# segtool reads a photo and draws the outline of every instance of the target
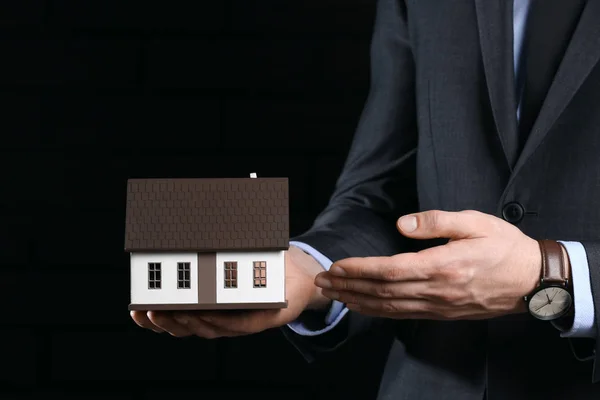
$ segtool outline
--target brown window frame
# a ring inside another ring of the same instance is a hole
[[[191,289],[191,262],[177,262],[177,289]]]
[[[235,261],[224,261],[224,288],[229,289],[233,289],[238,287],[238,263]]]
[[[148,290],[158,290],[162,288],[162,266],[160,262],[148,262]]]
[[[253,288],[267,288],[267,276],[266,272],[267,262],[265,261],[253,261]]]

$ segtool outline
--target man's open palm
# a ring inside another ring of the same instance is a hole
[[[285,325],[293,321],[307,308],[325,308],[330,301],[321,294],[320,289],[314,285],[314,277],[324,269],[312,257],[295,247],[291,247],[286,253],[285,257],[286,263],[286,297],[288,301],[288,307],[283,309],[267,310],[203,311],[185,311],[180,312],[168,311],[152,312],[132,311],[131,316],[138,326],[161,333],[166,332],[176,337],[196,336],[207,338],[229,337],[246,335]]]
[[[518,228],[495,216],[475,211],[448,212],[433,210],[412,215],[399,219],[398,228],[403,235],[416,239],[449,238],[448,244],[431,248],[415,253],[404,253],[388,257],[347,258],[334,263],[329,272],[320,273],[316,279],[316,285],[324,288],[323,295],[347,304],[348,308],[364,314],[395,319],[480,319],[527,311],[522,297],[535,288],[541,275],[541,253],[537,241],[523,234]]]

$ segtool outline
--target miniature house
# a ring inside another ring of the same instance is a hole
[[[168,310],[282,308],[287,306],[285,295],[285,271],[284,252],[289,247],[288,178],[255,178],[253,173],[252,178],[219,179],[133,179],[128,181],[126,215],[125,251],[130,253],[131,287],[131,299],[130,310]]]

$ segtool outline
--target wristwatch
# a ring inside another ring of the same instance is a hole
[[[572,307],[573,299],[567,275],[567,262],[563,245],[556,241],[550,240],[537,240],[540,246],[542,257],[542,270],[540,284],[528,295],[524,297],[531,315],[537,319],[549,321],[558,319],[569,313]]]

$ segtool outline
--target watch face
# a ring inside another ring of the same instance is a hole
[[[553,320],[562,316],[568,312],[572,302],[572,298],[569,292],[565,289],[561,287],[548,287],[540,290],[534,294],[531,298],[528,306],[531,313],[536,318],[544,320]]]

